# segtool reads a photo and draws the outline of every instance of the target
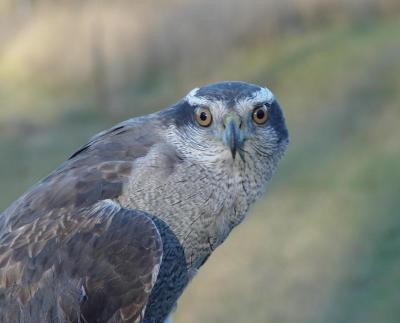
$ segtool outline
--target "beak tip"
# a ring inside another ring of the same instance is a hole
[[[241,122],[239,118],[235,119],[226,120],[225,127],[224,139],[225,143],[230,149],[232,155],[233,161],[234,159],[235,161],[238,150],[239,150],[242,143],[240,125]]]

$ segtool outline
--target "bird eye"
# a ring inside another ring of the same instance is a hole
[[[209,109],[208,108],[200,107],[201,108],[197,108],[195,112],[195,117],[197,122],[200,126],[207,127],[211,125],[212,121],[212,115]]]
[[[265,123],[267,121],[268,117],[268,111],[266,106],[264,105],[262,106],[256,107],[253,111],[252,117],[255,123],[261,125]]]

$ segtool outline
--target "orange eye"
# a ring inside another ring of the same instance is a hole
[[[255,108],[253,112],[252,117],[255,123],[261,125],[265,123],[267,121],[268,117],[268,111],[266,105]]]
[[[209,109],[208,108],[200,107],[201,108],[197,108],[195,112],[195,118],[198,124],[203,127],[207,127],[211,125],[212,121],[212,115]]]

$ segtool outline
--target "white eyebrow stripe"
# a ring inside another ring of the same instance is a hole
[[[196,88],[192,90],[186,95],[185,99],[189,104],[193,106],[198,105],[203,105],[205,106],[210,104],[210,101],[209,101],[202,97],[197,97],[196,95],[199,89],[200,88]]]
[[[244,113],[248,112],[249,108],[253,107],[255,104],[266,103],[270,105],[274,102],[275,98],[273,94],[269,89],[265,88],[261,88],[261,89],[253,93],[253,95],[242,99],[237,102],[237,108],[240,114],[244,114]]]
[[[255,92],[255,93],[252,98],[251,101],[259,103],[261,103],[265,102],[269,104],[272,104],[275,99],[275,98],[272,92],[267,88],[261,88],[259,91]]]
[[[237,102],[239,106],[243,106],[251,104],[262,103],[272,104],[275,98],[272,92],[267,88],[260,88],[260,90],[256,91],[250,96],[246,98],[242,99]],[[191,106],[200,105],[209,106],[217,103],[212,101],[205,99],[207,98],[196,96],[200,88],[195,88],[186,95],[185,99]]]

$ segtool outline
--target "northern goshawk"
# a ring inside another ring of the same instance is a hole
[[[188,95],[172,106],[159,112],[125,121],[97,135],[58,168],[32,188],[0,215],[0,322],[135,322],[158,323],[166,320],[186,286],[210,255],[245,217],[250,205],[261,196],[288,144],[288,134],[281,109],[270,90],[251,84],[234,81],[213,84],[192,90]]]

